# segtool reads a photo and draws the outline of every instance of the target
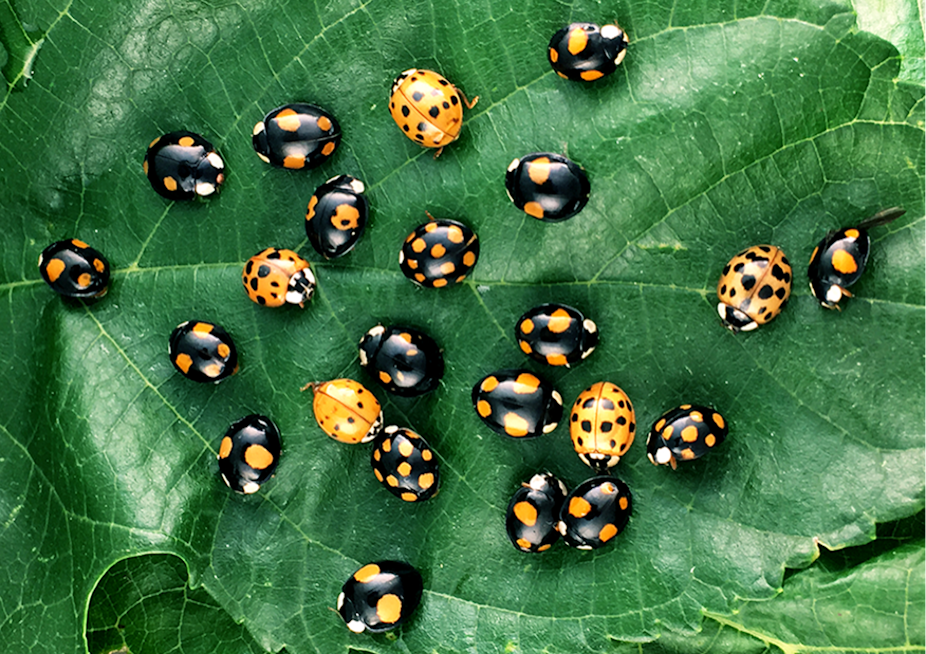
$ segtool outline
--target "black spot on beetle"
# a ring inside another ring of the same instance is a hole
[[[626,424],[627,422],[626,418],[623,416],[621,416],[616,419],[617,424],[618,424],[622,426]]]
[[[752,275],[744,275],[741,280],[741,284],[747,292],[751,290],[755,285],[756,283],[756,278]]]
[[[455,95],[451,97],[451,102],[455,107],[459,102],[459,100],[457,96]]]
[[[785,281],[788,274],[777,264],[774,264],[771,272],[774,278],[783,281]]]
[[[587,409],[591,408],[595,405],[596,399],[594,398],[589,398],[584,402],[583,407]]]
[[[614,403],[610,400],[606,398],[602,398],[600,402],[600,408],[609,411],[614,411],[615,407]]]
[[[258,278],[254,277],[253,276],[250,280],[249,285],[252,290],[257,291],[258,289],[259,283]]]
[[[432,118],[436,118],[439,116],[440,112],[440,108],[437,106],[433,106],[429,109],[428,113]]]
[[[427,123],[423,121],[419,122],[416,128],[418,132],[423,132],[427,130]]]
[[[599,430],[604,433],[610,432],[613,427],[613,423],[609,421],[603,421],[600,425]]]
[[[782,288],[777,289],[775,293],[776,296],[780,299],[784,299],[784,298],[786,294],[786,290],[784,287],[780,287]]]
[[[757,295],[760,299],[765,300],[771,298],[774,293],[774,291],[770,285],[766,284],[760,288]]]
[[[270,267],[266,265],[261,265],[258,269],[257,273],[258,277],[263,278],[269,275],[271,271]]]
[[[585,433],[590,433],[592,428],[591,422],[587,420],[583,420],[580,425],[583,431],[587,432]]]
[[[421,101],[424,97],[424,94],[419,91],[415,91],[412,95],[413,100],[417,102]]]
[[[408,106],[406,105],[402,105],[401,110],[401,112],[404,117],[408,117],[410,114],[410,110]]]

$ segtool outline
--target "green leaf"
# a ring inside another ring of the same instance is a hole
[[[311,652],[601,651],[709,628],[703,616],[730,616],[746,600],[767,600],[780,592],[785,568],[810,566],[820,549],[856,546],[876,538],[875,525],[918,513],[924,506],[924,87],[902,78],[897,46],[859,28],[845,2],[642,4],[511,5],[501,2],[262,3],[252,0],[152,4],[6,1],[2,13],[8,87],[0,100],[0,280],[5,410],[0,417],[0,547],[8,555],[0,590],[0,638],[15,652],[72,652],[86,648],[87,610],[124,586],[94,588],[119,560],[143,588],[180,589],[136,556],[153,553],[177,555],[189,571],[191,594],[204,592],[263,649]],[[618,383],[634,401],[640,437],[615,472],[634,492],[634,516],[613,545],[592,553],[559,547],[536,557],[515,552],[504,535],[504,511],[510,494],[532,473],[549,468],[574,487],[590,474],[572,451],[566,425],[532,442],[505,441],[485,428],[469,405],[471,384],[495,368],[525,366],[552,380],[567,402],[602,378]],[[368,448],[343,446],[321,434],[301,387],[306,381],[357,377],[383,400],[386,420],[424,433],[441,458],[442,491],[423,505],[405,505],[379,486],[369,469]],[[748,335],[727,333],[716,321],[715,284],[725,262],[747,244],[781,245],[796,267],[792,302],[775,322]],[[406,559],[421,569],[427,590],[415,620],[390,636],[353,636],[331,609],[343,581],[364,562],[383,558]],[[480,102],[466,115],[462,136],[437,159],[402,136],[387,113],[388,87],[396,74],[413,66],[437,69]],[[414,323],[444,347],[447,372],[438,391],[412,402],[386,396],[358,366],[356,343],[378,321]],[[305,173],[269,169],[250,150],[251,127],[270,109],[291,101],[315,101],[340,119],[345,139],[329,166]],[[518,212],[504,196],[503,173],[512,158],[537,150],[561,151],[587,168],[593,196],[581,214],[564,224],[542,224]],[[222,194],[208,201],[172,205],[152,192],[140,167],[146,145],[159,134],[177,129],[195,130],[215,142],[230,171]],[[875,230],[868,268],[842,313],[823,311],[808,292],[803,264],[823,234],[897,204],[908,211],[899,221]],[[468,282],[442,291],[417,289],[399,273],[396,250],[426,213],[465,220],[481,237],[482,257]],[[365,180],[373,212],[365,239],[343,261],[323,262],[307,247],[301,222],[314,187],[341,171]],[[600,325],[601,345],[589,359],[569,370],[540,369],[519,353],[512,328],[521,312],[545,300],[576,305]],[[616,75],[593,85],[569,84],[552,73],[543,54],[551,33],[570,20],[616,20],[632,39],[627,58]],[[714,404],[731,422],[731,435],[717,453],[675,471],[653,468],[644,457],[645,430],[662,411],[685,401]],[[228,424],[251,411],[270,415],[282,430],[285,451],[275,478],[253,497],[234,496],[219,481],[214,454]],[[269,310],[250,303],[239,285],[244,261],[266,246],[294,247],[315,262],[320,291],[307,309]],[[235,336],[242,359],[241,373],[217,386],[197,386],[175,373],[164,351],[172,327],[194,316],[219,322]],[[35,262],[45,244],[78,236],[106,254],[115,269],[110,293],[93,304],[62,302],[41,282]],[[25,89],[18,82],[23,41],[9,36],[24,25],[44,38]],[[245,649],[251,641],[217,616],[201,618],[206,634],[227,635]],[[888,578],[843,603],[880,601]],[[815,642],[815,626],[797,624],[785,642]],[[921,619],[893,647],[923,642]],[[93,632],[112,623],[103,611],[89,621]]]

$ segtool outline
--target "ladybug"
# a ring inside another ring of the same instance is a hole
[[[598,333],[596,324],[574,308],[561,304],[549,303],[536,306],[522,315],[515,326],[515,337],[522,351],[536,361],[555,366],[569,366],[586,358],[593,352],[598,343]]]
[[[332,114],[317,106],[303,103],[294,103],[279,107],[268,113],[260,122],[256,123],[253,130],[252,145],[259,158],[275,167],[291,169],[306,169],[316,167],[328,159],[335,151],[341,140],[341,132],[339,124]]]
[[[351,631],[361,633],[367,630],[374,633],[385,632],[407,621],[419,605],[423,590],[423,583],[420,573],[408,563],[388,560],[366,564],[355,572],[343,585],[337,600],[337,610]]]
[[[548,59],[555,72],[563,78],[580,81],[593,81],[612,74],[625,57],[628,43],[625,33],[616,25],[599,26],[591,23],[573,23],[558,30],[550,40],[548,48]]]
[[[433,288],[439,288],[462,282],[475,266],[479,255],[479,243],[477,235],[467,226],[457,221],[446,219],[432,219],[417,227],[405,240],[399,254],[400,268],[406,277],[418,285]]]
[[[720,413],[709,407],[698,405],[685,404],[665,412],[654,424],[649,433],[646,443],[647,458],[655,465],[671,465],[672,469],[676,469],[678,460],[692,460],[702,456],[724,441],[728,432],[727,422]]]
[[[235,374],[239,367],[237,350],[229,333],[220,326],[209,322],[197,320],[188,320],[175,327],[169,338],[169,357],[176,369],[189,379],[202,383],[209,382],[217,383]]]
[[[170,200],[186,200],[213,195],[219,190],[225,179],[225,167],[224,162],[210,142],[198,134],[186,131],[175,131],[156,138],[148,147],[143,164],[143,169],[153,189],[162,196]]]
[[[371,455],[371,464],[374,474],[381,484],[394,495],[407,502],[423,501],[433,497],[439,490],[439,465],[433,450],[423,438],[413,431],[393,425],[386,427],[380,435],[375,439]]]
[[[471,395],[474,408],[485,424],[498,433],[515,438],[536,437],[554,430],[562,416],[562,397],[550,383],[523,369],[504,369],[489,374],[474,385]]]
[[[301,307],[313,296],[316,285],[316,280],[307,261],[291,250],[270,247],[264,250],[249,259],[244,268],[242,275],[242,282],[249,297],[254,302],[263,306],[278,307],[288,303],[297,304]]]
[[[549,472],[533,475],[528,483],[523,483],[510,500],[506,513],[506,531],[514,547],[523,552],[541,552],[547,550],[561,537],[557,529],[561,508],[568,493],[565,484]]]
[[[553,153],[540,152],[527,155],[519,159],[515,159],[509,164],[505,178],[506,191],[510,199],[518,208],[533,217],[546,222],[556,222],[563,221],[579,213],[589,200],[590,184],[587,176],[581,167],[566,157]]]
[[[869,256],[870,240],[867,230],[871,228],[889,223],[905,213],[902,209],[895,207],[880,212],[855,226],[829,232],[820,242],[813,251],[808,269],[811,292],[824,308],[841,310],[839,303],[843,296],[852,297],[847,288],[856,282],[864,271]]]
[[[567,545],[584,550],[600,548],[609,542],[626,527],[632,512],[632,496],[626,484],[617,478],[607,475],[603,475],[588,479],[575,488],[566,498],[561,509],[559,522],[557,527]]]
[[[770,245],[756,245],[739,252],[724,268],[717,286],[718,312],[725,327],[734,332],[755,330],[760,324],[768,323],[782,311],[790,296],[792,284],[792,268],[786,256],[778,247]]]
[[[444,362],[440,347],[429,335],[410,327],[377,325],[366,333],[360,342],[359,348],[360,364],[388,391],[399,396],[410,397],[418,396],[436,389],[444,373]]]
[[[272,476],[280,458],[281,452],[281,442],[279,430],[272,420],[262,415],[252,414],[237,421],[230,426],[221,441],[218,456],[219,471],[226,485],[234,491],[249,494],[256,492],[264,482]]]
[[[458,139],[462,124],[462,108],[464,103],[469,110],[477,103],[478,97],[469,103],[460,91],[445,78],[434,71],[413,68],[403,72],[393,81],[389,106],[392,117],[408,138],[426,148],[438,148],[435,157],[439,155],[444,147]]]
[[[635,420],[634,411],[630,400],[623,390],[609,382],[597,382],[579,395],[573,406],[570,418],[570,434],[574,448],[580,458],[596,472],[601,473],[614,466],[627,451],[633,442],[635,433]]]
[[[103,297],[107,292],[110,279],[110,266],[108,260],[99,252],[84,242],[77,239],[69,239],[55,242],[45,248],[39,256],[38,265],[42,278],[53,290],[64,297],[86,299]]]
[[[348,253],[358,242],[364,233],[368,219],[369,205],[364,193],[365,187],[362,181],[348,175],[339,175],[328,180],[316,189],[308,204],[306,216],[305,229],[310,243],[316,251],[327,259],[338,258]]]
[[[313,410],[316,421],[325,433],[334,439],[344,443],[352,444],[369,441],[376,437],[382,428],[383,417],[380,404],[376,397],[362,385],[354,380],[344,378],[321,383],[310,383],[303,387],[303,391],[311,388],[313,392]]]

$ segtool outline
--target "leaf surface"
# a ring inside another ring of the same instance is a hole
[[[784,568],[810,565],[820,543],[838,549],[871,541],[877,524],[922,511],[924,480],[924,132],[922,83],[897,78],[902,63],[894,44],[859,29],[844,3],[622,4],[614,8],[473,2],[260,3],[47,2],[7,2],[2,11],[8,87],[0,102],[0,184],[4,189],[0,260],[4,393],[0,543],[9,557],[0,589],[0,637],[18,652],[66,652],[84,648],[89,599],[101,577],[118,561],[148,553],[174,553],[233,622],[242,622],[259,648],[292,652],[375,651],[608,651],[615,641],[642,642],[699,629],[705,613],[729,616],[741,599],[767,599],[779,592]],[[471,385],[493,369],[525,366],[552,380],[567,404],[596,380],[614,381],[628,393],[636,410],[639,438],[615,472],[634,493],[634,516],[613,546],[589,554],[559,546],[541,556],[525,556],[509,546],[503,526],[508,497],[532,473],[549,468],[574,487],[590,474],[572,451],[566,425],[529,443],[502,439],[482,425],[469,402]],[[383,402],[386,420],[424,433],[441,458],[441,494],[417,507],[397,501],[370,474],[368,448],[342,446],[317,429],[302,384],[345,375],[367,383]],[[758,242],[780,245],[795,264],[795,293],[782,316],[754,333],[733,335],[717,324],[715,286],[722,267],[738,250]],[[392,636],[356,637],[330,611],[342,583],[361,564],[384,557],[408,560],[422,571],[427,593],[413,622]],[[387,113],[388,89],[395,74],[414,66],[439,70],[480,103],[466,114],[462,136],[437,159],[402,136]],[[443,346],[447,372],[438,391],[414,401],[389,397],[359,368],[356,343],[377,322],[403,322],[422,327]],[[292,101],[316,102],[339,118],[345,139],[330,165],[301,174],[265,167],[250,149],[251,128],[268,110]],[[589,205],[569,222],[545,225],[517,211],[504,195],[504,170],[513,158],[535,151],[562,152],[585,167],[593,185]],[[230,172],[223,192],[207,202],[169,203],[153,193],[140,167],[145,148],[159,133],[193,130],[214,141]],[[482,258],[466,283],[439,291],[415,288],[399,271],[396,251],[426,212],[467,222],[481,237]],[[908,211],[898,222],[875,229],[868,268],[842,313],[822,310],[807,290],[804,265],[822,235],[896,204]],[[325,263],[307,246],[301,221],[315,186],[339,172],[365,180],[373,214],[363,242],[345,259]],[[569,370],[540,369],[519,352],[512,331],[521,312],[548,300],[571,304],[598,322],[602,342],[591,358]],[[616,18],[631,38],[628,56],[616,75],[593,85],[569,84],[551,72],[543,53],[550,34],[570,20]],[[252,411],[272,416],[282,431],[285,451],[275,478],[253,497],[232,496],[218,478],[215,454],[227,425]],[[717,453],[676,471],[653,468],[644,457],[645,433],[660,412],[683,402],[712,404],[729,419],[732,435]],[[267,246],[296,248],[314,263],[320,287],[309,308],[269,310],[248,302],[239,282],[244,261]],[[241,373],[217,386],[198,386],[175,373],[166,355],[167,336],[177,324],[192,317],[218,322],[233,334],[242,357]],[[41,281],[34,261],[46,244],[72,236],[87,241],[111,259],[115,274],[109,295],[92,304],[62,302]],[[27,85],[14,60],[42,33]]]

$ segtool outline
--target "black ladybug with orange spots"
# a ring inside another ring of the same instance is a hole
[[[598,343],[598,331],[595,322],[587,318],[578,310],[566,305],[555,303],[550,303],[537,306],[524,313],[518,321],[515,328],[515,335],[521,350],[535,361],[555,366],[568,366],[583,360],[593,352]]]
[[[555,153],[541,152],[527,155],[519,159],[515,159],[509,164],[505,179],[506,190],[510,199],[521,210],[533,217],[546,222],[558,222],[568,219],[580,212],[589,200],[590,184],[587,176],[581,167],[566,157]]]
[[[225,167],[224,162],[210,142],[200,135],[189,131],[175,131],[156,138],[149,146],[144,159],[143,168],[153,189],[162,196],[168,199],[181,201],[210,196],[219,191],[225,179]]]
[[[604,475],[588,479],[574,489],[566,498],[561,509],[558,529],[567,545],[580,549],[596,549],[606,545],[626,527],[632,512],[632,498],[629,487],[622,481],[612,476]]]
[[[477,413],[486,425],[498,433],[515,438],[536,437],[554,430],[562,416],[562,397],[551,384],[529,371],[522,369],[504,369],[489,374],[476,383],[472,390],[472,402]]]
[[[865,269],[869,255],[870,245],[870,236],[866,230],[889,223],[903,215],[905,210],[895,207],[880,212],[855,226],[829,232],[820,242],[812,253],[808,271],[812,293],[823,307],[830,309],[841,309],[839,303],[843,297],[852,297],[847,288],[858,281]]]
[[[568,492],[565,484],[551,473],[545,472],[534,475],[515,492],[510,501],[506,513],[506,528],[507,534],[514,547],[520,551],[533,553],[547,551],[560,537],[557,527],[561,508]]]
[[[404,241],[399,256],[400,268],[407,278],[421,286],[432,288],[442,288],[462,282],[473,269],[478,259],[480,247],[478,237],[469,227],[455,220],[434,218],[417,227]]]
[[[338,258],[345,255],[354,248],[364,234],[369,215],[369,204],[364,194],[365,187],[362,181],[348,175],[339,175],[328,180],[316,189],[309,201],[306,214],[305,230],[310,243],[316,251],[327,259]]]
[[[237,421],[229,427],[220,444],[218,456],[219,470],[223,480],[233,491],[245,494],[255,493],[273,474],[279,461],[281,452],[281,441],[279,429],[274,422],[264,415],[252,414]]]
[[[579,22],[568,25],[555,32],[548,45],[548,59],[555,72],[561,77],[572,80],[590,82],[612,74],[625,57],[628,43],[625,33],[618,26],[613,24],[600,27],[596,24]]]
[[[203,383],[217,383],[235,374],[239,366],[237,349],[229,333],[219,325],[201,320],[189,320],[177,326],[169,337],[169,357],[175,368],[190,380]]]
[[[333,155],[341,140],[341,130],[338,122],[332,114],[318,106],[304,103],[294,103],[279,107],[265,115],[262,121],[255,124],[252,136],[252,145],[256,153],[261,160],[276,167],[294,170],[314,168],[325,162]]]
[[[439,491],[439,463],[434,452],[425,439],[410,429],[402,428],[393,425],[385,428],[374,442],[371,454],[371,464],[376,478],[394,495],[407,502],[423,501],[432,497]]]
[[[366,631],[378,633],[390,630],[406,622],[418,607],[423,591],[423,583],[420,573],[407,562],[385,560],[366,564],[355,572],[343,585],[337,600],[337,610],[349,629],[357,634]]]
[[[408,397],[420,396],[437,388],[444,373],[444,361],[440,347],[430,336],[419,330],[410,327],[398,325],[389,326],[377,325],[367,332],[361,340],[359,346],[360,363],[388,392],[401,396]]]
[[[38,263],[40,273],[45,282],[57,293],[65,297],[84,299],[99,298],[106,294],[110,279],[110,265],[106,258],[96,250],[77,238],[54,242],[44,249],[39,258]]]
[[[648,435],[646,443],[647,456],[654,465],[670,465],[675,470],[678,461],[686,461],[698,458],[709,452],[724,441],[728,433],[728,425],[723,416],[711,407],[688,404],[684,404],[666,412],[656,420]]]

